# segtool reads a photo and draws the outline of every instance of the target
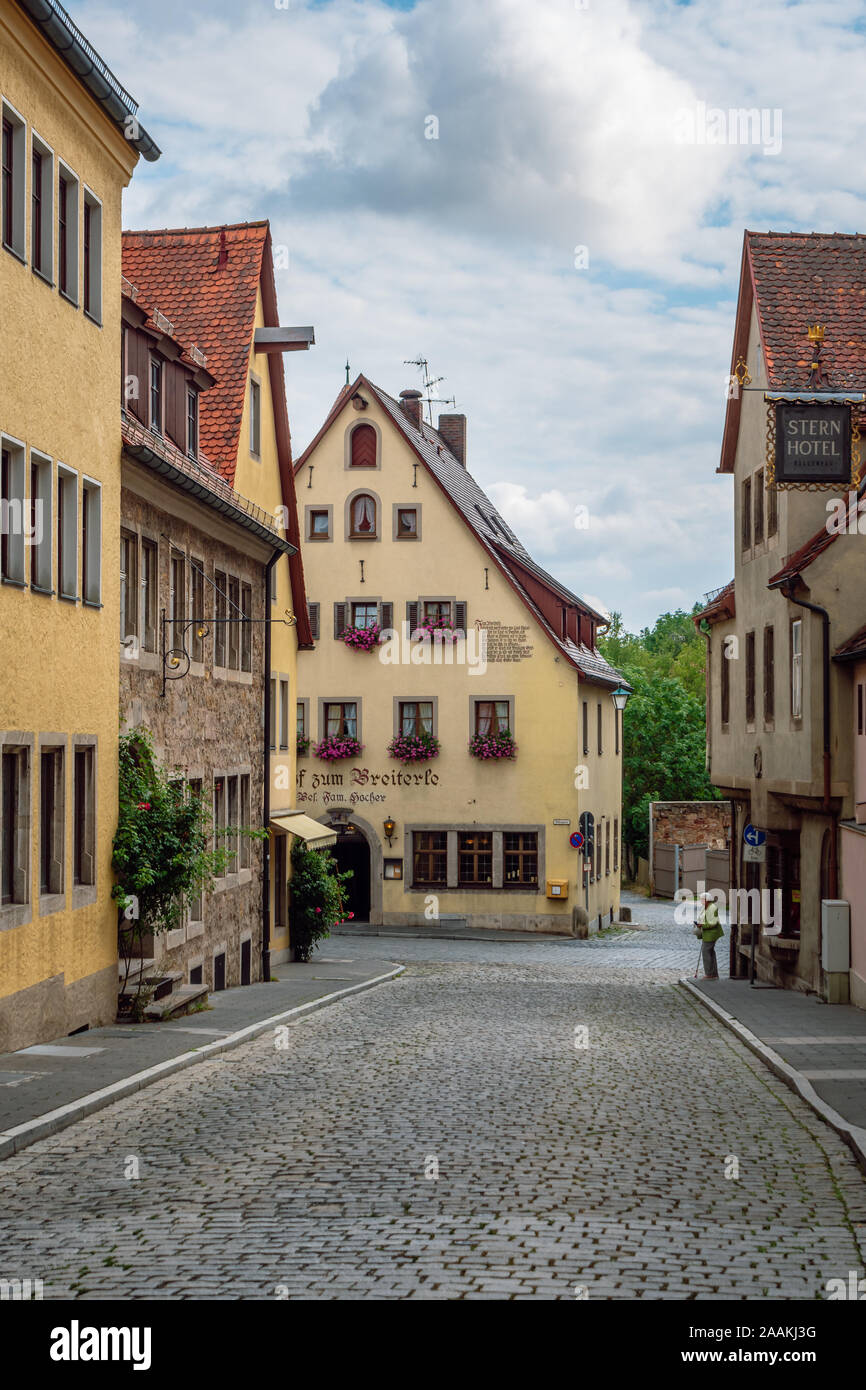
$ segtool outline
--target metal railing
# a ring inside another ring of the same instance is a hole
[[[127,90],[121,84],[104,61],[89,42],[58,0],[46,0],[46,2],[68,28],[108,84],[131,113],[135,114],[138,110],[138,104]]]

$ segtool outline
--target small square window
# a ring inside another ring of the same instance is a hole
[[[328,510],[312,510],[309,514],[309,540],[324,539],[330,539],[330,518]]]
[[[416,508],[405,508],[399,507],[397,511],[396,530],[396,539],[418,539],[418,520]]]

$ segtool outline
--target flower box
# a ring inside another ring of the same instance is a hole
[[[340,635],[340,639],[348,646],[355,650],[369,652],[379,645],[381,630],[378,624],[367,627],[346,626]]]
[[[426,761],[438,756],[440,749],[439,741],[432,733],[423,733],[419,735],[411,734],[398,734],[390,742],[387,750],[390,756],[404,763]]]
[[[436,637],[454,642],[465,635],[461,630],[454,627],[450,620],[438,619],[431,621],[419,622],[411,632],[411,641],[431,641]]]
[[[345,735],[328,735],[313,747],[315,756],[323,760],[333,761],[358,756],[362,753],[363,746],[356,738]]]
[[[517,746],[510,731],[506,730],[493,734],[475,733],[470,740],[468,747],[470,755],[483,760],[512,760],[516,758]]]

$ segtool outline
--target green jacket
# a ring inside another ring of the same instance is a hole
[[[719,919],[718,907],[715,901],[711,901],[705,906],[702,927],[702,941],[711,944],[723,936],[724,932]]]

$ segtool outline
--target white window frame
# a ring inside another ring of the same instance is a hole
[[[78,587],[78,472],[57,461],[56,477],[58,504],[56,516],[59,528],[61,516],[60,500],[61,488],[65,493],[62,515],[63,531],[62,557],[58,546],[57,591],[59,597],[77,602],[79,596]]]
[[[82,536],[82,591],[81,596],[84,603],[93,606],[101,606],[102,596],[102,484],[98,481],[82,474],[81,524]],[[85,512],[89,507],[88,498],[98,498],[96,513],[98,524],[94,538],[94,528],[89,510],[87,514],[87,528],[86,555],[83,537]]]
[[[790,625],[791,669],[791,718],[799,721],[803,716],[803,622],[802,618],[792,619]]]
[[[30,448],[30,466],[27,471],[28,480],[32,489],[32,476],[34,464],[39,470],[37,498],[30,497],[31,505],[35,501],[42,507],[38,531],[40,539],[36,540],[36,530],[30,537],[31,562],[28,577],[31,587],[48,594],[53,593],[53,575],[52,552],[54,536],[53,529],[53,512],[54,464],[52,458],[39,450]],[[33,556],[34,550],[38,581],[34,584],[32,576]]]
[[[91,239],[90,294],[89,302],[82,302],[85,315],[98,326],[102,326],[103,277],[102,272],[102,231],[103,209],[102,201],[85,183],[82,204],[82,251],[84,243],[84,208],[89,205],[91,212]],[[82,296],[84,299],[84,274],[82,261]],[[95,225],[93,216],[96,212]]]
[[[62,159],[58,159],[57,212],[58,223],[57,234],[57,255],[58,259],[57,282],[58,290],[62,297],[75,307],[79,308],[79,229],[81,196],[80,191],[80,180],[74,172]],[[59,182],[62,177],[68,185],[68,191],[67,222],[66,231],[66,258],[65,273],[68,287],[63,289],[60,263],[61,255],[61,243],[59,222],[60,200]]]
[[[54,150],[31,128],[31,241],[30,245],[31,257],[31,267],[36,274],[50,285],[54,286],[54,203],[55,157]],[[34,153],[41,154],[42,161],[40,268],[36,267],[32,254],[33,247],[32,215],[32,158]]]
[[[2,108],[2,118],[9,121],[13,128],[13,155],[14,165],[12,199],[13,239],[11,244],[2,239],[2,246],[26,264],[26,200],[28,188],[27,167],[27,127],[23,115],[4,98],[0,104]],[[0,210],[2,217],[0,221],[0,239],[5,231],[5,207]]]

